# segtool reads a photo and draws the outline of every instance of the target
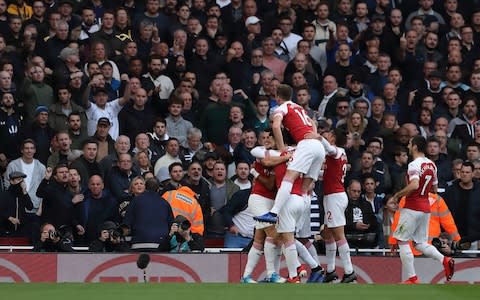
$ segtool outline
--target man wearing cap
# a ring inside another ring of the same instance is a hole
[[[51,141],[55,134],[53,129],[49,127],[48,120],[49,115],[48,112],[48,107],[44,106],[38,106],[35,111],[35,118],[33,123],[26,127],[24,133],[24,137],[34,140],[36,144],[36,158],[45,165],[50,155],[50,151]]]
[[[103,117],[98,120],[97,124],[97,128],[95,133],[92,137],[98,144],[98,149],[96,159],[97,162],[99,162],[105,157],[115,152],[115,140],[109,135],[109,131],[111,124],[108,118]]]
[[[245,26],[246,30],[244,31],[244,35],[242,39],[242,44],[246,46],[246,53],[250,54],[252,50],[256,49],[261,47],[263,36],[262,34],[261,21],[258,17],[254,16],[249,16],[245,21]]]
[[[27,219],[25,216],[27,210],[33,210],[33,204],[28,193],[24,179],[27,175],[18,171],[14,171],[8,174],[10,187],[5,191],[0,193],[0,235],[21,236],[27,236],[26,227]]]
[[[85,90],[83,100],[85,104],[88,121],[88,133],[91,137],[95,132],[97,123],[100,118],[105,117],[110,121],[111,125],[109,132],[110,136],[115,140],[119,134],[119,128],[118,115],[123,107],[130,99],[130,83],[127,84],[123,97],[118,98],[112,101],[108,102],[108,92],[103,88],[95,88],[93,92],[94,96],[93,98],[95,103],[90,102],[88,98],[93,87],[97,85],[97,82],[90,81]]]

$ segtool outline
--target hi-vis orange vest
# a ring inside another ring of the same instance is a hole
[[[452,215],[447,206],[443,198],[438,195],[439,194],[429,193],[429,199],[431,212],[430,213],[430,217],[428,235],[428,243],[431,244],[433,238],[440,236],[442,229],[449,234],[450,238],[454,241],[459,241],[460,237]],[[392,224],[391,229],[392,235],[395,230],[398,224],[400,215],[400,211],[397,211],[394,216],[394,220]],[[393,245],[397,243],[397,240],[391,235],[389,238],[389,244]],[[415,249],[410,241],[410,245],[415,256],[416,255],[421,255],[422,253]],[[403,208],[405,205],[405,197],[402,197],[399,204],[399,208]]]
[[[196,194],[188,186],[182,186],[176,190],[173,190],[165,192],[162,197],[169,203],[172,209],[175,218],[178,215],[182,215],[188,219],[191,223],[191,233],[197,233],[203,235],[204,231],[204,226],[202,210],[200,205],[195,197]]]

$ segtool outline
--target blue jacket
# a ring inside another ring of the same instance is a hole
[[[133,198],[127,209],[125,220],[125,224],[130,227],[132,236],[132,243],[157,243],[161,244],[167,242],[167,247],[170,239],[168,236],[174,219],[172,210],[168,202],[162,199],[159,194],[149,191],[145,191],[144,193]]]

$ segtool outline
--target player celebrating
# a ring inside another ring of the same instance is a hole
[[[344,233],[344,227],[346,224],[345,213],[348,203],[348,198],[344,188],[344,180],[347,169],[347,156],[344,149],[340,148],[346,145],[347,140],[346,133],[341,130],[337,129],[334,131],[324,132],[321,138],[321,142],[327,153],[323,178],[323,182],[324,198],[323,202],[325,213],[325,229],[321,232],[325,242],[327,263],[327,271],[325,275],[324,282],[331,282],[339,278],[335,271],[335,264],[337,248],[344,268],[344,274],[341,283],[350,283],[356,281],[356,275],[353,269],[350,256],[350,249]]]
[[[274,283],[283,283],[287,281],[276,272],[276,266],[281,255],[281,246],[276,240],[277,233],[273,224],[258,222],[255,225],[255,231],[253,244],[249,251],[247,261],[241,283],[257,283],[251,276],[251,275],[263,252],[265,256],[267,274],[266,281]],[[270,134],[266,140],[264,147],[258,146],[252,149],[250,153],[258,159],[254,163],[254,168],[251,172],[255,179],[253,185],[250,197],[248,203],[248,208],[254,215],[266,213],[272,208],[275,195],[275,179],[271,170],[260,163],[260,160],[265,159],[266,156],[270,156],[269,149],[276,149],[275,141],[271,133],[270,129],[264,130]],[[284,160],[290,158],[271,157],[271,159],[275,159],[279,162],[283,162]],[[280,156],[279,152],[276,156]]]
[[[275,223],[278,221],[277,215],[289,197],[292,190],[293,183],[301,174],[305,175],[303,179],[303,190],[306,191],[308,186],[319,177],[320,169],[323,163],[325,156],[325,152],[321,143],[317,138],[316,127],[314,123],[307,115],[304,109],[291,101],[292,89],[289,85],[281,84],[277,90],[277,102],[279,106],[273,113],[273,121],[272,128],[277,146],[280,151],[286,150],[281,129],[283,124],[284,128],[289,131],[297,146],[292,158],[288,165],[287,170],[283,178],[275,199],[275,203],[270,212],[253,218],[259,222]]]
[[[425,157],[426,143],[425,138],[419,135],[412,138],[408,145],[409,152],[413,160],[408,166],[407,176],[408,183],[404,188],[393,195],[392,198],[397,201],[403,196],[406,196],[405,207],[400,210],[400,217],[397,228],[393,234],[393,237],[398,240],[399,251],[403,269],[406,273],[408,279],[403,283],[412,284],[419,283],[414,267],[414,257],[409,244],[409,240],[413,240],[416,249],[428,257],[435,259],[443,264],[447,282],[451,279],[454,273],[454,259],[443,256],[435,247],[427,243],[428,239],[428,229],[430,213],[430,206],[428,196],[430,191],[436,193],[437,185],[437,170],[435,164],[430,160]]]

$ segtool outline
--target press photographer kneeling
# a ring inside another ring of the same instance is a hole
[[[191,222],[187,218],[182,215],[177,215],[174,220],[172,224],[171,229],[169,235],[171,237],[170,242],[170,252],[180,252],[199,251],[203,251],[204,247],[203,237],[196,233],[191,233]]]
[[[89,246],[89,252],[125,252],[129,251],[129,245],[125,241],[124,237],[126,228],[111,221],[105,221],[102,225],[98,239],[91,242]]]
[[[72,233],[71,229],[67,226],[62,226],[57,230],[51,223],[46,223],[41,226],[40,235],[40,240],[34,244],[33,251],[38,252],[74,252],[72,238]]]

